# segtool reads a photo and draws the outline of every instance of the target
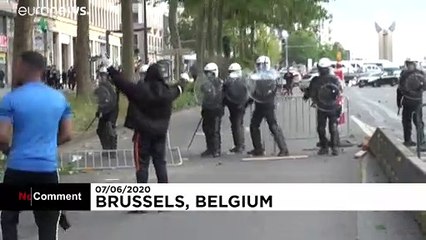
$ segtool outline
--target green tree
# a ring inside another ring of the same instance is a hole
[[[289,36],[288,41],[288,55],[289,63],[295,62],[299,64],[306,64],[307,60],[311,58],[312,59],[317,59],[319,52],[319,45],[318,41],[316,37],[312,32],[305,31],[301,30],[303,31],[298,31],[294,32]]]
[[[266,55],[270,57],[272,63],[276,63],[280,61],[281,56],[280,52],[279,39],[274,35],[269,32],[265,25],[257,27],[257,33],[256,31],[257,38],[255,42],[255,50],[254,55],[257,56],[262,55]]]

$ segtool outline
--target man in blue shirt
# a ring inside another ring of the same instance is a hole
[[[12,184],[43,184],[51,183],[55,184],[59,182],[57,171],[58,145],[65,143],[71,139],[71,109],[64,95],[42,83],[41,79],[46,66],[44,57],[36,52],[28,51],[21,54],[16,63],[13,74],[18,87],[4,97],[0,104],[0,145],[10,147],[4,179],[3,183]],[[38,227],[40,240],[52,240],[57,239],[58,224],[60,211],[34,211],[35,221]],[[17,240],[17,226],[20,212],[10,211],[3,211],[1,217],[3,240]]]

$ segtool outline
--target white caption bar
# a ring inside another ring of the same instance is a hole
[[[91,211],[131,211],[135,210],[154,211],[164,210],[173,211],[422,211],[426,210],[426,184],[142,184],[91,184]]]

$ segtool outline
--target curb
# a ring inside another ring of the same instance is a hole
[[[369,142],[369,152],[375,157],[388,179],[392,183],[426,183],[426,163],[417,157],[411,150],[406,147],[399,141],[396,138],[391,131],[385,129],[377,128]],[[426,212],[413,212],[413,216],[417,223],[418,223],[423,234],[426,234]]]

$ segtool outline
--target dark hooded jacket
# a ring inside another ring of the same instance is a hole
[[[172,112],[172,103],[182,92],[182,87],[179,85],[175,85],[171,86],[167,85],[161,75],[161,74],[158,64],[153,64],[148,68],[144,82],[135,83],[125,80],[122,74],[115,70],[109,69],[110,74],[117,88],[127,96],[130,104],[134,104],[134,110],[131,116],[133,126],[127,126],[142,134],[159,135],[166,134],[168,129],[170,119]]]

